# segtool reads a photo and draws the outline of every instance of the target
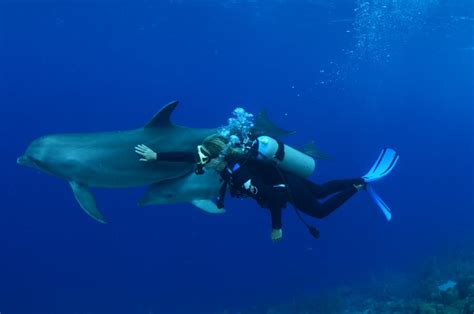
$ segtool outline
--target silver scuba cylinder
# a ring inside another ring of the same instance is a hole
[[[257,138],[258,144],[258,159],[262,160],[266,159],[275,162],[277,166],[283,170],[301,177],[309,177],[314,172],[315,166],[315,160],[308,155],[295,149],[272,138],[267,136],[261,136]]]

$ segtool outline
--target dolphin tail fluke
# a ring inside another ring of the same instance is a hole
[[[215,203],[213,201],[209,200],[193,200],[191,203],[195,206],[204,211],[208,213],[215,214],[225,213],[225,209],[219,209]]]
[[[106,222],[105,218],[100,212],[97,207],[94,195],[93,195],[88,186],[73,181],[69,181],[70,185],[73,191],[75,197],[78,202],[83,210],[90,216],[94,219],[100,222],[105,224]]]
[[[331,158],[330,156],[319,149],[316,145],[314,141],[311,141],[308,143],[303,147],[302,147],[301,151],[310,156],[316,159],[321,160],[330,160]]]

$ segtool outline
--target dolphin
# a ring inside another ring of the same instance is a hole
[[[135,145],[142,143],[148,146],[157,152],[181,151],[194,152],[196,147],[206,137],[218,131],[216,128],[190,128],[176,125],[171,122],[171,116],[179,101],[173,101],[166,105],[143,127],[131,130],[94,133],[66,134],[49,135],[38,138],[31,143],[24,154],[16,160],[18,164],[36,168],[48,174],[56,176],[68,181],[78,202],[83,210],[93,218],[102,223],[106,222],[104,217],[98,209],[94,196],[89,187],[112,188],[122,188],[146,185],[183,176],[193,171],[194,165],[189,163],[160,161],[152,162],[139,162],[134,150]],[[277,137],[288,135],[294,133],[279,128],[268,121],[265,111],[256,117],[254,136],[265,134]]]
[[[226,210],[217,208],[216,204],[212,200],[216,198],[219,194],[219,190],[222,185],[219,174],[214,170],[207,170],[203,175],[197,175],[192,172],[184,176],[166,180],[151,185],[139,202],[140,206],[156,204],[160,205],[163,204],[190,203],[199,208],[209,213],[222,213]]]

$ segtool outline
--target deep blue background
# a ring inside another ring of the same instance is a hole
[[[458,1],[455,6],[440,2],[424,13],[420,27],[401,35],[405,40],[391,42],[390,57],[379,60],[370,54],[353,56],[350,52],[357,43],[355,3],[267,2],[101,1],[6,1],[0,3],[0,90],[2,146],[0,232],[0,312],[5,313],[68,313],[84,311],[95,313],[202,312],[242,308],[255,304],[291,301],[292,297],[314,293],[320,288],[369,279],[372,274],[415,268],[424,258],[448,248],[473,246],[473,139],[473,14],[471,1]],[[96,190],[98,203],[110,223],[102,226],[89,218],[78,206],[66,182],[31,169],[18,167],[14,162],[34,138],[51,133],[104,131],[135,128],[144,124],[164,104],[178,98],[181,102],[173,117],[176,123],[196,127],[212,127],[225,124],[233,108],[240,105],[253,112],[267,107],[271,118],[283,127],[298,131],[286,141],[295,147],[313,139],[334,159],[320,162],[314,181],[361,175],[366,172],[382,147],[390,146],[399,151],[402,159],[392,175],[375,187],[393,210],[393,220],[388,223],[363,192],[327,219],[314,222],[322,232],[320,240],[312,240],[291,209],[284,213],[284,240],[278,244],[271,244],[269,214],[249,201],[228,201],[226,215],[210,216],[189,205],[138,208],[135,204],[144,188],[121,190]]]

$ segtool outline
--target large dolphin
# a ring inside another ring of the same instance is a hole
[[[222,183],[220,179],[220,175],[214,170],[207,170],[203,175],[197,175],[192,172],[184,176],[166,180],[151,185],[143,197],[139,202],[140,206],[156,204],[156,205],[182,203],[190,203],[203,210],[210,213],[223,213],[225,210],[217,208],[213,201],[218,195]]]
[[[183,176],[193,171],[194,164],[179,162],[165,162],[161,161],[144,163],[139,161],[134,151],[135,145],[142,143],[158,152],[175,151],[186,151],[193,152],[196,146],[207,136],[218,130],[214,128],[189,128],[173,124],[170,119],[172,113],[178,104],[176,100],[165,106],[143,127],[134,130],[93,133],[48,135],[34,140],[27,149],[24,155],[17,159],[18,164],[33,167],[52,175],[62,178],[69,182],[76,199],[82,208],[92,217],[100,222],[105,223],[105,219],[97,207],[94,195],[90,191],[89,187],[120,188],[145,185]],[[256,117],[254,135],[265,134],[272,136],[283,136],[292,133],[278,128],[268,121],[265,112]]]

